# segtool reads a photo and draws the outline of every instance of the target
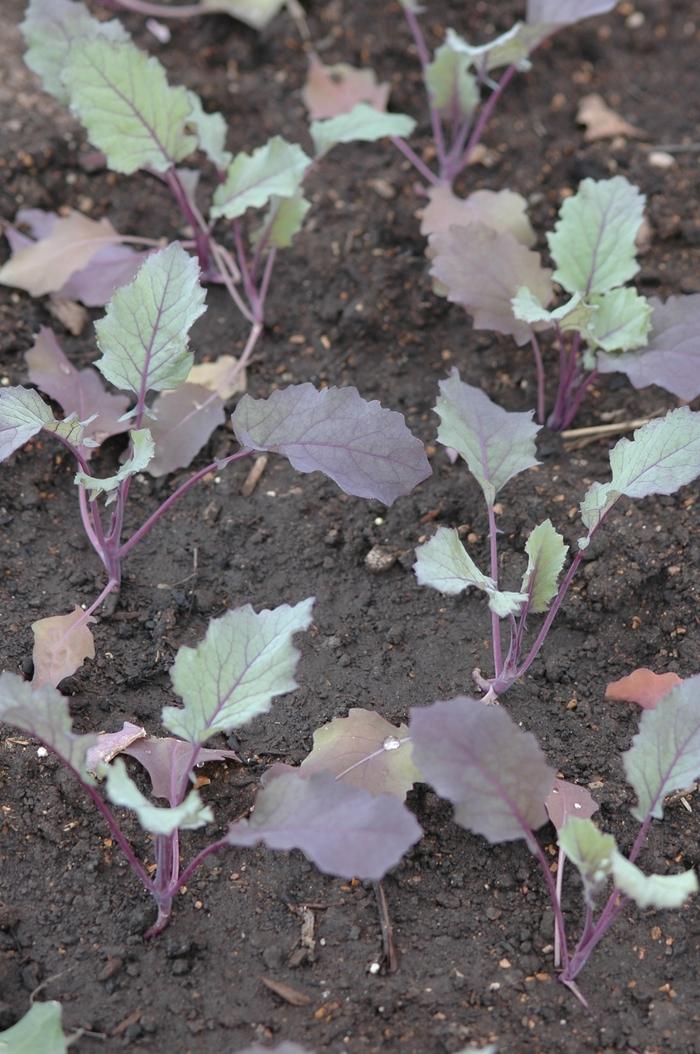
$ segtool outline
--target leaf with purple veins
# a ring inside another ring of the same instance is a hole
[[[418,822],[401,801],[393,795],[373,795],[367,791],[347,784],[328,773],[319,772],[306,779],[300,772],[280,774],[258,793],[251,818],[232,824],[226,837],[230,845],[253,846],[262,842],[269,848],[283,850],[300,849],[322,872],[348,879],[379,880],[398,863],[405,852],[420,839],[422,832]]]
[[[149,775],[154,796],[167,799],[173,804],[173,790],[181,788],[191,768],[193,753],[192,744],[173,737],[161,737],[147,736],[125,746],[122,751],[136,760],[145,768]],[[238,755],[232,750],[220,749],[211,749],[202,747],[198,749],[196,765],[228,759],[240,761]]]
[[[400,496],[407,494],[431,473],[422,443],[410,433],[401,414],[384,408],[376,401],[364,401],[355,388],[332,388],[318,390],[308,382],[276,391],[266,399],[254,399],[247,395],[241,399],[232,417],[233,428],[240,445],[251,449],[281,453],[300,472],[320,471],[335,481],[346,493],[379,500],[389,506]]]
[[[456,822],[494,843],[529,837],[531,832],[542,826],[548,819],[544,803],[554,784],[555,772],[548,764],[534,736],[521,730],[503,708],[486,705],[481,701],[462,696],[424,708],[412,709],[409,729],[413,744],[415,761],[424,778],[438,794],[454,803]]]

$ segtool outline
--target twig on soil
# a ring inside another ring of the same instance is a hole
[[[268,462],[268,456],[264,454],[257,457],[244,482],[241,488],[241,495],[248,498],[254,491],[258,483],[264,472]]]
[[[386,897],[383,885],[381,881],[373,883],[378,910],[381,929],[382,941],[383,964],[387,973],[395,973],[399,968],[398,953],[393,938],[393,926],[390,919]]]

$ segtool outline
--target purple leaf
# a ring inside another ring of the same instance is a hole
[[[288,850],[298,848],[323,872],[349,879],[355,877],[367,880],[378,880],[398,863],[404,853],[421,838],[422,831],[415,818],[397,797],[390,795],[373,796],[368,791],[339,782],[329,773],[317,773],[306,779],[297,771],[280,773],[259,792],[250,819],[237,821],[229,829],[227,840],[231,845],[252,846],[262,842],[271,849]]]
[[[110,762],[119,754],[125,751],[134,741],[146,738],[146,732],[144,728],[125,721],[121,730],[113,733],[99,733],[97,737],[97,743],[87,751],[87,767],[90,772],[95,773],[99,766]]]
[[[700,395],[700,293],[670,298],[664,302],[657,298],[651,298],[649,303],[653,310],[652,325],[647,346],[639,350],[618,355],[599,353],[597,367],[602,373],[621,372],[626,374],[634,387],[639,389],[654,384],[687,401],[691,401]]]
[[[573,818],[589,819],[598,809],[598,804],[586,788],[561,779],[556,779],[553,787],[546,799],[544,804],[551,822],[558,831],[562,829],[568,820]]]
[[[377,401],[365,402],[355,388],[333,388],[318,390],[311,384],[305,383],[276,391],[268,399],[254,399],[247,395],[241,399],[232,417],[233,430],[242,447],[283,454],[299,472],[321,471],[335,481],[346,493],[379,500],[390,506],[399,496],[407,494],[432,473],[422,443],[409,433],[402,414],[382,408]]]
[[[189,772],[193,755],[193,745],[173,737],[161,737],[148,736],[126,746],[122,752],[136,759],[148,772],[154,796],[171,800],[171,805],[176,804],[171,798],[171,790],[180,788]],[[200,748],[196,760],[197,765],[212,761],[220,761],[228,758],[240,762],[240,758],[234,751]]]
[[[200,385],[186,383],[179,388],[160,394],[154,402],[148,424],[155,447],[155,453],[147,468],[149,474],[158,477],[188,465],[208,440],[214,430],[225,421],[224,403],[218,394]]]
[[[471,698],[458,697],[447,702],[438,702],[429,707],[411,710],[410,730],[416,766],[437,792],[455,805],[454,817],[457,823],[494,843],[528,837],[530,832],[542,826],[547,820],[544,802],[554,783],[555,772],[548,764],[533,735],[522,731],[501,707],[487,705]]]
[[[511,301],[523,286],[530,290],[544,307],[552,300],[551,270],[542,267],[539,255],[524,246],[510,232],[498,232],[480,221],[466,226],[453,226],[432,235],[428,241],[434,257],[430,272],[447,290],[448,300],[461,304],[473,317],[474,329],[491,329],[506,335],[512,335],[519,346],[530,340],[531,326],[515,317]]]
[[[528,0],[526,20],[529,24],[546,23],[560,25],[572,24],[585,18],[609,12],[616,6],[617,0]]]
[[[74,272],[60,290],[60,295],[70,299],[79,300],[89,307],[102,307],[110,300],[117,289],[131,281],[152,250],[137,252],[122,244],[110,244],[99,250],[84,269]]]
[[[53,331],[47,327],[41,327],[34,344],[25,354],[30,381],[61,406],[66,416],[75,413],[81,421],[97,415],[84,429],[84,437],[92,439],[101,444],[107,437],[124,432],[129,428],[129,421],[119,421],[130,403],[127,396],[107,393],[98,371],[90,367],[79,372],[65,356]],[[86,458],[93,452],[87,447],[81,451]]]

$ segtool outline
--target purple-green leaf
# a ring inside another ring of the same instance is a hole
[[[456,822],[494,843],[530,837],[530,833],[543,825],[547,819],[544,803],[554,784],[555,772],[548,764],[534,736],[521,730],[501,707],[491,706],[470,698],[459,697],[411,711],[410,729],[415,761],[424,778],[440,795],[454,803]]]
[[[549,794],[545,800],[545,805],[550,821],[559,832],[570,818],[589,819],[598,809],[598,804],[585,787],[557,778]]]
[[[191,766],[193,754],[192,744],[173,737],[162,737],[146,736],[125,746],[121,751],[137,760],[148,772],[154,796],[164,798],[175,804],[178,789],[181,788]],[[238,756],[233,750],[203,748],[198,749],[196,765],[228,759],[240,761]]]
[[[422,443],[410,433],[401,414],[382,408],[378,402],[364,400],[355,388],[333,388],[317,390],[310,382],[276,391],[266,399],[254,399],[246,394],[240,401],[232,417],[233,428],[240,445],[250,449],[280,453],[300,472],[322,471],[347,493],[361,497],[377,499],[390,506],[398,497],[408,493],[431,473]]]
[[[149,412],[149,429],[155,445],[155,453],[147,468],[149,474],[158,477],[188,465],[208,440],[214,430],[225,421],[224,403],[218,394],[201,385],[185,383],[181,387],[159,394]]]
[[[320,772],[306,778],[298,771],[282,771],[258,793],[253,813],[249,819],[236,822],[229,828],[227,840],[231,845],[252,846],[262,842],[269,848],[283,850],[299,849],[323,872],[349,879],[354,877],[376,881],[397,864],[405,852],[421,838],[422,831],[415,818],[395,795],[375,795],[336,779],[332,774]]]
[[[554,24],[559,26],[575,23],[585,18],[609,12],[616,6],[617,0],[528,0],[526,20],[529,24],[543,23]]]

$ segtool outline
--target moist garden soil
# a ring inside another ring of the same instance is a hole
[[[77,784],[25,738],[4,728],[0,748],[0,1027],[8,1027],[28,1009],[30,994],[62,1001],[66,1028],[86,1030],[75,1051],[234,1052],[253,1040],[294,1039],[317,1051],[456,1052],[469,1042],[497,1041],[501,1052],[697,1051],[700,1022],[700,897],[675,914],[627,910],[580,978],[589,1011],[557,982],[552,960],[552,920],[536,865],[521,842],[492,847],[453,824],[450,808],[423,786],[409,796],[426,836],[384,883],[401,962],[396,974],[369,972],[382,955],[373,889],[321,876],[300,854],[234,849],[210,859],[179,898],[169,930],[151,944],[141,938],[154,913]],[[389,143],[338,147],[314,176],[311,223],[276,266],[266,332],[248,380],[255,396],[284,383],[348,384],[406,414],[409,425],[428,445],[434,476],[390,509],[347,497],[323,477],[299,475],[274,456],[251,497],[240,495],[248,466],[235,465],[190,493],[130,556],[117,609],[93,626],[98,655],[64,685],[79,730],[112,730],[128,719],[157,732],[160,708],[173,700],[168,675],[177,647],[200,640],[210,619],[237,605],[273,606],[315,595],[315,626],[302,640],[298,690],[280,699],[234,741],[244,763],[208,766],[205,791],[221,828],[247,810],[264,767],[274,761],[298,762],[309,749],[313,729],[354,707],[369,707],[399,723],[411,708],[472,691],[471,668],[490,670],[487,609],[478,595],[450,599],[415,585],[413,548],[439,525],[461,526],[482,566],[487,556],[486,517],[476,483],[434,443],[436,383],[452,365],[509,410],[531,409],[535,400],[529,351],[471,328],[464,312],[431,294],[413,176]],[[692,0],[663,0],[619,9],[558,36],[510,91],[486,136],[491,164],[471,166],[459,189],[511,187],[528,197],[537,230],[549,228],[560,202],[584,178],[623,173],[647,194],[652,237],[637,280],[643,293],[664,295],[700,291],[700,174],[696,152],[677,153],[669,169],[649,164],[649,146],[700,140],[700,95],[697,82],[700,13]],[[601,823],[628,849],[634,829],[620,757],[637,729],[638,709],[604,700],[605,683],[642,665],[690,676],[700,669],[696,492],[688,487],[675,496],[619,505],[595,541],[539,660],[502,703],[537,738],[560,773],[593,789]],[[77,126],[46,97],[20,62],[21,2],[6,0],[2,15],[2,215],[10,219],[19,207],[72,207],[110,219],[122,233],[171,238],[182,233],[172,205],[156,182],[85,170],[79,159],[88,151]],[[102,584],[100,570],[81,533],[71,466],[43,440],[15,455],[0,474],[2,667],[31,674],[31,621],[91,601]],[[172,42],[162,48],[134,16],[123,19],[138,41],[159,57],[172,75],[230,118],[232,149],[251,149],[276,132],[306,143],[302,102],[305,58],[292,22],[283,14],[260,36],[219,15],[172,25]],[[547,515],[575,546],[578,502],[592,480],[606,478],[609,439],[571,445],[544,430],[539,443],[540,466],[512,481],[502,496],[502,575],[508,589],[519,581],[527,532]],[[310,5],[310,26],[324,60],[374,66],[392,85],[392,106],[421,116],[416,143],[429,144],[419,76],[397,3],[331,1]],[[47,314],[46,303],[3,289],[0,322],[2,384],[25,380],[23,356],[40,324],[54,325],[71,360],[82,366],[97,357],[90,324],[74,339]],[[699,865],[700,798],[692,793],[655,825],[641,861],[647,869]],[[583,405],[576,426],[629,421],[675,405],[657,388],[638,392],[613,375]],[[480,41],[511,25],[520,4],[438,2],[425,17],[433,40],[446,25]],[[209,290],[209,310],[193,331],[198,360],[241,349],[245,328],[220,289]],[[575,119],[578,98],[595,90],[649,138],[586,144]],[[128,527],[133,530],[186,474],[155,481],[146,476],[133,485]],[[235,449],[231,431],[219,431],[195,464]],[[382,573],[371,573],[364,559],[377,544],[397,559]],[[303,1005],[292,1005],[265,986],[262,977],[291,986]],[[312,947],[299,951],[303,920],[315,922]],[[107,472],[121,451],[115,439],[99,465]],[[565,887],[578,905],[578,880],[569,873]],[[150,846],[134,827],[131,832],[146,860]],[[182,839],[191,852],[203,843],[197,832]],[[554,832],[541,833],[554,861]]]

